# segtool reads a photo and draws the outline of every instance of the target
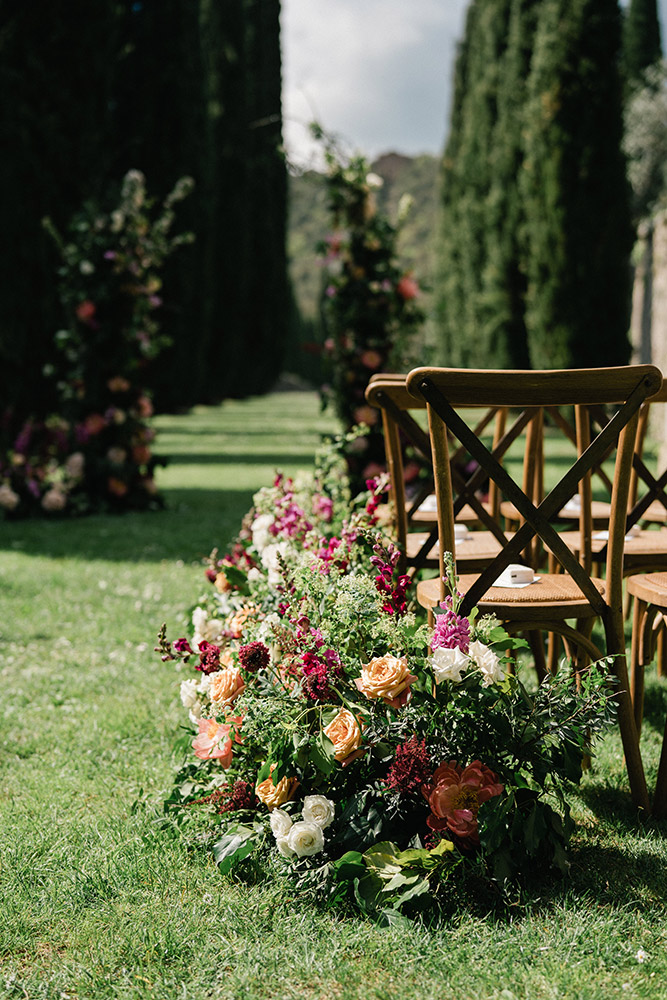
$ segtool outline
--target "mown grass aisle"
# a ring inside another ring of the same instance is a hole
[[[667,874],[664,827],[640,827],[630,809],[617,739],[608,741],[596,769],[572,803],[583,826],[576,839],[571,880],[564,884],[545,882],[540,899],[499,920],[470,905],[453,924],[431,931],[414,926],[380,929],[355,917],[343,918],[293,900],[283,883],[257,885],[221,879],[207,852],[188,849],[160,826],[160,805],[177,765],[171,747],[183,719],[175,671],[151,651],[162,620],[175,635],[203,584],[201,560],[215,544],[223,549],[237,530],[255,489],[270,482],[276,466],[289,473],[310,465],[320,432],[333,428],[312,394],[286,393],[158,419],[158,451],[172,457],[159,479],[169,506],[164,513],[69,521],[0,523],[0,998],[163,998],[243,1000],[429,998],[554,998],[667,997]],[[655,743],[666,705],[665,690],[653,680],[648,693],[647,737]]]

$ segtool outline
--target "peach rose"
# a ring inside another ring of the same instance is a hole
[[[380,699],[386,704],[392,707],[397,708],[406,704],[410,697],[410,685],[418,679],[409,672],[406,657],[397,657],[387,654],[381,657],[376,657],[362,667],[361,677],[355,679],[355,683],[359,691],[371,699]]]
[[[267,807],[271,811],[277,808],[293,798],[295,796],[299,783],[297,778],[285,776],[275,785],[271,776],[269,777],[256,786],[255,792],[257,796]],[[272,764],[270,768],[270,774],[272,775],[276,765]]]
[[[245,683],[238,669],[232,666],[228,666],[211,674],[210,678],[209,695],[216,707],[231,706],[235,700],[245,690]]]
[[[361,728],[356,718],[347,708],[342,708],[332,721],[325,727],[324,732],[334,745],[334,756],[337,761],[344,763],[360,748],[362,740]]]
[[[242,608],[228,618],[225,624],[226,629],[230,632],[232,637],[240,640],[243,636],[244,627],[249,618],[255,615],[256,609],[249,605]]]
[[[232,739],[230,735],[232,728],[229,724],[220,724],[214,719],[198,719],[198,734],[191,744],[197,757],[203,760],[214,759],[219,759],[223,768],[228,769],[232,762]]]

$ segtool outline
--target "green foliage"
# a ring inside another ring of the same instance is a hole
[[[646,71],[660,61],[662,57],[661,35],[657,0],[630,0],[624,18],[623,43],[623,63],[626,80],[632,90],[641,85],[645,78]]]
[[[628,175],[633,194],[633,215],[636,221],[647,218],[664,205],[667,192],[667,67],[663,62],[647,68],[643,78],[645,85],[637,87],[626,102],[624,146],[628,162]]]
[[[629,255],[632,243],[628,187],[622,150],[621,88],[617,62],[620,38],[620,16],[616,0],[545,0],[540,10],[529,79],[524,123],[526,159],[521,183],[525,205],[525,264],[527,273],[526,318],[531,364],[538,369],[623,364],[629,359],[628,325],[630,300]]]
[[[630,217],[624,159],[621,150],[621,90],[617,64],[620,27],[616,0],[506,0],[500,4],[473,3],[469,9],[465,39],[458,56],[451,128],[443,163],[443,216],[440,311],[444,352],[448,363],[484,367],[570,367],[626,363],[628,355]]]
[[[419,287],[413,275],[404,272],[398,259],[396,245],[399,226],[411,207],[407,200],[400,204],[396,226],[377,208],[376,189],[382,187],[382,179],[371,172],[369,164],[362,156],[344,157],[331,139],[316,123],[312,128],[313,135],[322,142],[327,170],[327,191],[332,233],[317,246],[327,265],[327,284],[323,295],[322,310],[326,338],[324,346],[330,361],[330,385],[325,389],[324,400],[332,403],[345,431],[358,424],[368,424],[372,430],[348,449],[346,455],[353,494],[363,489],[364,481],[377,472],[384,462],[384,443],[379,424],[379,412],[365,403],[365,390],[371,374],[393,370],[396,354],[400,354],[400,344],[424,318],[418,303]]]

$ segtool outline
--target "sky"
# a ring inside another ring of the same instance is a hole
[[[462,35],[468,0],[282,0],[283,98],[284,136],[290,160],[301,166],[315,163],[315,156],[306,125],[315,119],[328,131],[339,136],[349,151],[357,151],[372,159],[384,152],[395,151],[410,155],[442,152],[446,135],[456,43]],[[667,0],[659,0],[664,49],[667,50]]]

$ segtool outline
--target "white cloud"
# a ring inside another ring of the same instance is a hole
[[[282,13],[283,54],[283,109],[286,141],[292,157],[301,161],[310,149],[305,124],[316,118],[327,131],[338,133],[353,147],[370,156],[392,149],[408,153],[437,152],[443,147],[455,44],[461,33],[467,0],[283,0]]]
[[[307,136],[307,124],[315,118],[329,132],[337,133],[353,148],[371,157],[390,150],[411,154],[442,151],[446,135],[456,43],[462,36],[468,0],[282,0],[283,94],[284,135],[291,158],[298,163],[311,157],[313,147]],[[667,48],[667,0],[658,0],[663,31],[663,46]]]

